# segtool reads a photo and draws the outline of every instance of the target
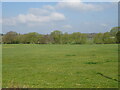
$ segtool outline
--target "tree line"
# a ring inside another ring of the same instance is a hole
[[[110,32],[100,33],[85,33],[75,32],[71,34],[65,33],[61,32],[63,31],[56,30],[52,32],[49,34],[41,34],[34,32],[32,32],[24,34],[20,34],[16,32],[11,31],[6,33],[7,34],[2,34],[2,43],[5,44],[88,44],[86,43],[95,44],[109,44],[120,43],[120,34],[119,27],[115,27],[111,29]]]

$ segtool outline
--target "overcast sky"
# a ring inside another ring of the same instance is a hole
[[[2,5],[2,13],[3,19],[2,17],[3,23],[3,31],[1,32],[5,33],[9,31],[15,31],[19,33],[37,32],[43,34],[47,34],[55,30],[59,30],[63,32],[67,32],[69,33],[76,32],[87,33],[91,33],[106,32],[110,30],[113,27],[117,26],[118,22],[118,5],[116,1],[116,3],[110,2],[86,2],[80,2],[77,0],[78,2],[15,2],[3,2]],[[1,19],[0,22],[1,24]]]

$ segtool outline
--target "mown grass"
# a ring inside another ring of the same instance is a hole
[[[118,79],[118,45],[89,45],[35,45],[33,44],[29,45],[25,44],[27,45],[17,44],[19,45],[3,45],[3,67],[2,65],[3,70],[2,74],[3,74],[2,82],[4,82],[2,84],[4,88],[9,87],[16,87],[37,88],[105,88],[118,87],[118,82],[111,79],[106,78],[98,74],[99,73],[100,73],[106,76],[116,79]]]

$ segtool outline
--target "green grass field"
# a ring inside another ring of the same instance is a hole
[[[3,50],[2,56],[3,60],[3,64],[2,69],[3,67],[2,80],[2,87],[4,88],[9,87],[18,87],[37,88],[105,88],[118,87],[118,81],[117,83],[118,77],[118,45],[113,44],[105,45],[35,45],[33,44],[29,45],[25,45],[19,44],[17,45],[4,45],[2,46]]]

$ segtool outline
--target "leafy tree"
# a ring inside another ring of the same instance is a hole
[[[54,30],[56,31],[51,32],[51,35],[53,39],[53,42],[51,43],[57,44],[61,44],[62,42],[62,32],[58,30]]]
[[[39,39],[39,34],[35,32],[33,32],[31,33],[25,34],[21,36],[21,39],[22,43],[26,43],[29,44],[29,43],[33,44],[38,43]]]
[[[50,35],[41,35],[41,37],[39,39],[39,44],[50,44],[52,41],[52,39]]]
[[[82,44],[86,43],[87,37],[87,35],[85,34],[83,34],[79,32],[74,32],[76,33],[72,33],[71,36],[71,43],[74,44]]]
[[[11,31],[7,33],[3,36],[3,43],[7,44],[11,44],[14,43],[12,44],[18,43],[17,39],[16,39],[18,35],[16,32]]]
[[[87,34],[81,34],[81,44],[85,44],[87,41]]]
[[[112,36],[116,36],[117,33],[120,29],[120,27],[114,27],[110,30],[110,33]]]
[[[108,44],[115,43],[116,42],[115,37],[111,36],[109,32],[105,32],[103,35],[103,40],[104,44]]]
[[[118,31],[116,35],[117,41],[117,43],[120,43],[120,31]]]
[[[71,34],[71,36],[72,42],[70,43],[75,44],[80,44],[82,42],[80,41],[81,33],[79,32],[75,32]]]
[[[62,44],[69,44],[70,42],[70,35],[68,33],[64,33],[62,36]]]
[[[101,33],[97,33],[96,35],[96,33],[86,34],[78,32],[75,32],[71,34],[65,33],[60,32],[62,31],[56,30],[52,32],[50,33],[52,34],[46,34],[48,35],[41,34],[34,32],[29,33],[25,34],[19,34],[15,32],[11,31],[1,36],[3,39],[3,43],[10,44],[14,43],[15,44],[19,43],[28,44],[52,44],[50,43],[55,44],[83,44],[88,43],[103,44],[116,43],[116,39],[118,44],[119,42],[119,34],[118,29],[119,31],[120,27],[115,27],[113,28],[112,28],[110,32]]]
[[[96,44],[103,44],[103,33],[99,33],[94,36],[94,41],[92,41]]]

